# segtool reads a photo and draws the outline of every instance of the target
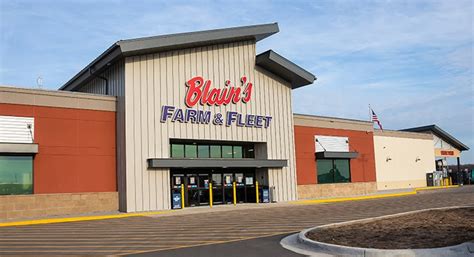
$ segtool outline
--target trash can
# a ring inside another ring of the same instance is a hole
[[[430,187],[434,186],[434,177],[433,173],[426,173],[426,183],[428,187]]]

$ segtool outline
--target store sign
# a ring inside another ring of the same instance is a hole
[[[454,151],[450,151],[442,150],[441,153],[441,155],[452,156],[454,156]]]
[[[200,124],[207,124],[231,126],[234,125],[241,127],[268,128],[272,120],[271,116],[251,114],[244,114],[234,111],[228,111],[225,113],[213,113],[210,111],[192,109],[195,105],[208,106],[219,106],[231,104],[246,104],[251,100],[252,94],[253,84],[247,81],[245,76],[241,78],[240,86],[232,85],[231,81],[227,80],[224,88],[212,88],[212,84],[211,80],[204,80],[201,76],[196,76],[187,81],[186,86],[188,89],[185,98],[185,104],[190,108],[186,109],[178,108],[174,106],[166,105],[162,106],[160,121],[163,123],[169,120],[172,122]]]
[[[460,155],[460,151],[456,149],[449,150],[437,148],[435,150],[435,156],[438,157],[459,157]]]

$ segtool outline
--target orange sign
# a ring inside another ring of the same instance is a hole
[[[438,157],[459,157],[460,155],[460,151],[456,149],[452,149],[452,150],[441,149],[437,148],[436,150],[435,148],[435,156]]]

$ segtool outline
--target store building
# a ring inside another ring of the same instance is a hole
[[[293,114],[291,90],[312,84],[315,76],[271,50],[256,55],[257,42],[278,32],[278,24],[259,25],[117,41],[57,91],[0,87],[0,219],[106,211],[134,212],[229,203],[283,201],[312,198],[370,194],[377,190],[426,186],[426,173],[434,171],[435,157],[457,156],[468,147],[437,127],[412,129],[422,132],[374,131],[372,122],[349,119]]]
[[[376,177],[374,155],[373,126],[372,122],[337,118],[294,114],[296,163],[298,190],[298,199],[325,197],[371,194],[376,191]]]
[[[375,130],[374,137],[375,157],[377,181],[377,190],[384,190],[423,187],[427,186],[427,180],[426,175],[435,171],[435,163],[433,143],[433,136],[429,134],[402,131],[384,130]]]
[[[291,94],[291,90],[310,84],[315,80],[315,76],[271,50],[257,55],[255,48],[258,41],[278,32],[278,24],[259,25],[118,41],[59,89],[117,96],[117,169],[120,210],[127,212],[172,209],[172,194],[184,184],[186,206],[209,205],[209,183],[213,182],[214,204],[230,202],[233,182],[237,183],[238,202],[255,202],[254,189],[256,180],[263,186],[273,188],[272,198],[276,201],[297,200],[295,157]]]

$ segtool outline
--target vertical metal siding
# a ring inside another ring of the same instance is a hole
[[[125,58],[125,111],[126,169],[126,184],[127,211],[137,211],[170,209],[170,186],[169,169],[160,169],[148,170],[146,160],[150,158],[169,158],[169,138],[267,142],[268,159],[288,159],[288,167],[268,170],[268,179],[270,186],[276,186],[276,201],[296,200],[296,182],[293,123],[291,104],[291,89],[288,83],[255,66],[255,41],[246,41],[202,47]],[[246,76],[254,85],[252,98],[249,103],[230,104],[226,106],[195,106],[194,109],[211,110],[213,114],[217,112],[237,111],[243,114],[271,115],[273,119],[270,128],[256,128],[216,126],[212,124],[203,125],[172,122],[160,123],[161,105],[172,105],[178,108],[186,108],[184,101],[186,89],[184,82],[197,75],[212,80],[212,87],[224,88],[224,81],[228,79],[239,86],[241,76]]]

